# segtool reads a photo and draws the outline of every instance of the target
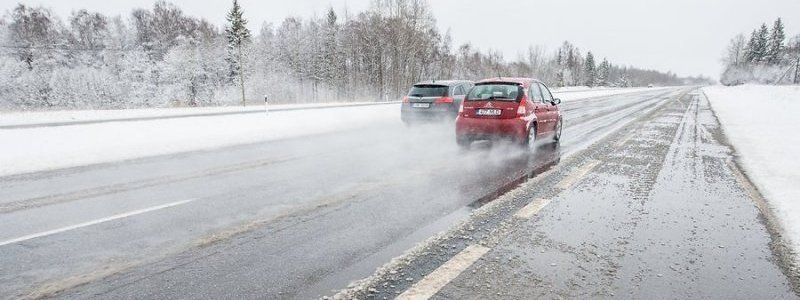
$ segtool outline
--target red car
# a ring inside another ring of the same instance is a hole
[[[468,149],[474,140],[488,140],[500,138],[508,138],[527,146],[532,149],[536,140],[550,137],[555,142],[560,141],[563,122],[559,107],[560,99],[554,98],[548,88],[540,81],[530,78],[492,78],[477,82],[467,95],[460,108],[456,121],[456,139],[459,146]]]

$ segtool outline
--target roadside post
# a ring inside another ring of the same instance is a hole
[[[265,114],[267,115],[269,114],[268,99],[268,95],[264,95],[264,100]]]

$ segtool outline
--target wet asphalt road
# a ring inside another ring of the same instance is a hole
[[[768,238],[751,202],[741,201],[727,212],[735,222],[716,214],[731,206],[716,190],[703,194],[683,194],[676,198],[669,191],[697,192],[689,184],[711,179],[729,183],[716,188],[744,200],[722,167],[708,169],[702,164],[709,149],[720,156],[729,155],[720,145],[694,150],[697,160],[677,158],[686,153],[668,154],[674,142],[649,136],[660,147],[647,148],[648,133],[668,127],[666,122],[645,122],[655,128],[628,129],[687,89],[670,89],[576,101],[563,104],[566,117],[564,139],[560,147],[544,145],[532,157],[509,145],[480,145],[473,152],[458,152],[449,126],[404,128],[402,124],[184,154],[20,176],[0,179],[0,241],[153,207],[164,208],[15,243],[0,246],[0,298],[51,296],[70,298],[311,298],[332,293],[354,280],[369,276],[375,269],[421,241],[470,217],[474,210],[516,184],[549,168],[559,170],[585,159],[586,151],[602,152],[596,142],[639,132],[646,138],[632,138],[626,145],[645,145],[618,173],[582,192],[608,201],[588,201],[579,189],[558,196],[576,200],[552,201],[564,210],[551,216],[556,220],[580,217],[581,222],[532,223],[537,236],[563,236],[563,232],[583,232],[569,240],[575,244],[590,243],[607,252],[603,257],[621,255],[614,276],[625,276],[629,281],[603,279],[620,287],[603,287],[600,294],[569,294],[565,295],[600,295],[608,289],[623,297],[626,291],[639,291],[653,283],[647,276],[657,260],[636,261],[632,254],[658,250],[663,235],[663,245],[691,244],[700,257],[716,257],[698,245],[726,248],[731,256],[745,253],[751,271],[770,280],[771,288],[755,289],[784,295],[786,283],[769,257]],[[668,216],[689,215],[706,229],[692,239],[685,230],[674,232],[641,215],[666,215],[664,222],[680,218]],[[733,229],[724,235],[735,240],[742,237],[736,228],[749,228],[747,251],[716,243],[708,229],[721,224]],[[442,262],[455,247],[431,260],[418,259],[417,279]],[[668,201],[708,195],[708,206],[679,206]],[[604,161],[597,173],[627,151],[609,151],[593,159]],[[439,295],[460,298],[475,291],[459,289],[456,281]],[[731,266],[729,259],[717,264],[702,258],[703,271],[719,276],[713,269]],[[662,175],[686,179],[686,185],[657,184]],[[382,288],[384,295],[392,295],[415,281],[405,279],[392,290]],[[672,166],[690,162],[690,167],[663,169],[665,157],[673,157]],[[632,174],[650,174],[640,181],[628,182]],[[561,255],[562,267],[570,265],[568,256],[554,252],[553,257]],[[639,169],[636,160],[659,161]],[[646,201],[661,190],[663,201]],[[502,224],[500,213],[485,224]],[[598,223],[602,233],[577,230],[591,228]],[[532,246],[538,242],[517,238],[521,245]],[[681,277],[663,270],[660,278]],[[575,207],[561,207],[575,201],[587,201]],[[663,203],[661,207],[645,207],[644,203]],[[616,243],[635,243],[620,250]],[[603,264],[607,260],[591,261],[586,264]],[[518,245],[517,253],[530,251]],[[702,280],[704,273],[690,272]],[[598,239],[616,237],[600,244]]]
[[[666,103],[654,112],[561,163],[552,170],[533,179],[481,209],[473,218],[383,268],[363,283],[341,293],[336,297],[378,299],[409,296],[436,299],[559,299],[570,298],[655,299],[798,299],[789,276],[796,276],[781,263],[781,254],[770,250],[781,246],[774,244],[770,223],[758,208],[751,187],[733,162],[732,151],[725,143],[719,124],[703,95],[689,94]]]

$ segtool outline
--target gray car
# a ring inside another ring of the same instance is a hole
[[[474,85],[474,82],[463,80],[434,80],[414,84],[406,97],[404,97],[401,110],[401,120],[407,124],[422,122],[454,120],[458,113],[459,108],[463,101],[465,96]]]

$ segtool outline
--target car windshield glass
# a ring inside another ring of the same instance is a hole
[[[448,88],[447,86],[435,85],[416,85],[412,87],[410,93],[409,91],[409,96],[414,97],[440,97],[447,96]]]
[[[474,87],[467,96],[467,101],[482,101],[491,100],[512,101],[516,101],[518,97],[521,93],[521,89],[519,85],[511,84],[496,83],[494,84],[479,84]]]

